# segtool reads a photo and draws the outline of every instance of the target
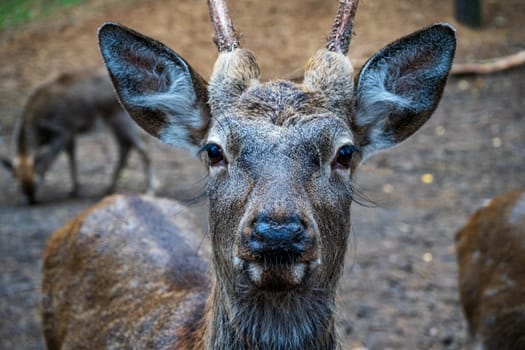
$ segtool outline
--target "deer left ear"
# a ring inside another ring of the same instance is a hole
[[[378,151],[392,146],[402,141],[411,135],[427,121],[439,103],[452,63],[456,46],[455,31],[449,24],[436,24],[402,38],[388,45],[373,56],[363,67],[357,79],[356,100],[356,115],[353,122],[364,159]]]

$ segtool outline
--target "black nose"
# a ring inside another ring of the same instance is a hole
[[[305,252],[308,242],[306,231],[306,227],[298,216],[292,216],[283,220],[276,221],[265,215],[259,215],[253,227],[252,232],[248,241],[248,247],[252,254],[259,260],[266,263],[285,264],[293,263],[299,259]]]

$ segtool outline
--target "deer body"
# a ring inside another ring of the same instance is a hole
[[[74,195],[79,189],[75,153],[75,137],[79,134],[91,130],[95,124],[96,118],[101,117],[112,130],[118,143],[120,154],[119,162],[113,175],[113,179],[109,191],[113,190],[119,175],[126,162],[130,150],[134,148],[138,151],[145,165],[149,191],[153,190],[153,181],[150,160],[136,127],[127,114],[119,104],[107,72],[102,69],[63,73],[56,78],[39,86],[30,97],[25,106],[14,135],[16,150],[15,162],[3,159],[3,164],[12,171],[30,202],[34,202],[38,184],[61,151],[65,150],[69,160]]]
[[[137,262],[135,271],[122,270],[120,278],[106,279],[115,273],[94,265],[96,258],[79,261],[61,247],[66,245],[89,246],[91,251],[103,251],[112,267],[116,247],[98,239],[83,239],[87,232],[97,232],[137,255],[148,255],[147,248],[127,241],[139,240],[142,230],[113,234],[118,230],[132,230],[109,218],[87,230],[83,228],[90,215],[73,221],[67,230],[55,233],[47,250],[44,266],[44,320],[49,348],[74,348],[73,344],[90,341],[91,331],[74,325],[81,318],[84,325],[99,322],[96,313],[89,312],[78,318],[62,310],[69,304],[81,311],[97,306],[112,313],[100,326],[122,324],[127,333],[144,339],[161,339],[147,348],[226,350],[236,349],[289,350],[340,349],[335,330],[335,298],[337,285],[341,275],[350,227],[350,209],[353,195],[352,176],[360,163],[374,153],[398,143],[412,134],[430,117],[440,98],[451,64],[455,47],[454,31],[449,25],[437,24],[392,43],[372,57],[362,70],[354,88],[353,69],[346,55],[356,3],[342,1],[327,48],[319,50],[307,64],[303,84],[297,84],[286,81],[258,82],[259,70],[253,54],[241,48],[223,2],[209,1],[210,13],[216,29],[216,42],[220,52],[208,84],[197,74],[185,60],[162,44],[118,24],[107,24],[98,31],[101,51],[120,98],[129,113],[140,126],[166,143],[199,151],[209,171],[208,190],[212,283],[205,288],[199,281],[186,285],[176,283],[137,295],[138,303],[151,303],[143,313],[157,320],[146,327],[139,317],[119,308],[121,298],[142,286],[128,283],[151,268],[164,272],[168,265]],[[138,342],[136,338],[116,337],[111,329],[103,328],[95,333],[104,348],[127,348]],[[85,292],[67,296],[62,285],[84,274],[99,294],[87,300]],[[193,270],[195,251],[187,261],[168,246],[167,253],[177,264],[169,267],[183,271]],[[168,221],[159,215],[155,228],[145,229],[146,237],[157,235]],[[156,295],[166,289],[181,297],[168,301],[159,299]],[[127,292],[111,295],[115,284],[124,286]],[[177,321],[163,329],[153,328],[168,319]],[[144,283],[155,285],[159,280],[156,273]],[[105,202],[95,210],[103,212],[113,204]],[[62,257],[59,263],[48,264],[55,256]],[[183,319],[191,323],[190,331],[182,325]],[[205,307],[202,303],[203,293],[209,295]],[[189,317],[184,310],[200,310]],[[178,205],[163,201],[159,206]],[[165,333],[173,337],[165,341]]]
[[[525,192],[513,192],[496,197],[489,205],[478,210],[464,227],[459,230],[456,237],[457,257],[459,268],[459,286],[461,300],[469,331],[471,349],[492,350],[516,350],[525,348]]]
[[[104,349],[131,344],[138,349],[193,349],[179,344],[198,330],[209,291],[208,266],[202,256],[210,255],[205,251],[198,251],[203,236],[188,210],[175,202],[146,196],[142,197],[114,195],[105,199],[99,204],[66,225],[49,240],[45,255],[44,271],[54,272],[45,274],[43,289],[47,292],[43,301],[44,332],[48,349]],[[101,298],[112,303],[110,308],[106,303],[100,303]],[[77,303],[64,303],[63,300],[75,300]],[[65,316],[69,319],[66,323],[60,318]],[[114,223],[108,228],[109,221]]]

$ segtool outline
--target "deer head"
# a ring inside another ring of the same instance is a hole
[[[22,122],[18,122],[14,130],[13,137],[16,148],[16,154],[13,161],[6,156],[0,156],[0,162],[4,168],[19,182],[21,190],[30,204],[35,204],[36,200],[35,196],[36,192],[42,181],[46,169],[43,165],[45,157],[41,155],[45,153],[45,149],[36,150],[35,141],[36,136],[31,128],[26,126]],[[22,120],[28,112],[26,107],[24,110],[24,114],[20,119]]]
[[[160,43],[119,24],[107,23],[99,29],[99,41],[102,54],[121,101],[132,117],[141,127],[167,144],[198,151],[209,170],[208,194],[210,211],[209,230],[212,238],[214,270],[217,280],[213,308],[224,310],[226,327],[215,327],[213,339],[217,339],[232,326],[245,334],[247,344],[264,338],[270,348],[312,348],[313,344],[332,344],[333,338],[316,342],[306,336],[284,337],[289,344],[277,344],[279,335],[293,330],[311,334],[333,328],[333,307],[336,284],[341,273],[350,229],[350,207],[354,193],[352,178],[358,165],[375,153],[399,143],[411,135],[426,122],[438,104],[450,69],[455,49],[455,30],[447,24],[435,24],[391,43],[370,58],[355,79],[347,54],[357,1],[341,1],[326,47],[315,53],[307,63],[302,85],[286,81],[259,82],[259,66],[253,54],[242,48],[224,3],[209,1],[211,19],[216,31],[215,41],[219,52],[209,84],[178,54]],[[253,322],[264,325],[266,320],[273,320],[271,328],[252,329]],[[240,314],[249,314],[258,319],[248,323],[245,318],[235,318]],[[281,323],[277,322],[281,313],[288,313]],[[301,344],[293,344],[291,339],[303,339]]]

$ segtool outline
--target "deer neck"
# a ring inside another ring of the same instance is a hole
[[[319,350],[337,350],[341,349],[336,332],[335,321],[335,298],[337,288],[343,269],[347,243],[347,232],[350,232],[350,216],[346,215],[334,221],[317,221],[323,237],[331,235],[340,239],[338,243],[340,249],[333,251],[327,246],[322,248],[320,260],[321,264],[304,283],[294,288],[279,291],[255,287],[247,274],[236,271],[234,265],[218,253],[214,255],[212,263],[215,279],[208,301],[207,313],[205,317],[204,344],[203,349],[208,350]],[[221,234],[211,235],[221,237]]]
[[[313,350],[320,349],[333,350],[340,349],[336,336],[334,315],[335,291],[327,290],[297,290],[285,292],[269,292],[252,290],[246,286],[233,288],[217,282],[210,297],[207,317],[206,342],[203,349],[210,350],[248,350],[252,349]]]

